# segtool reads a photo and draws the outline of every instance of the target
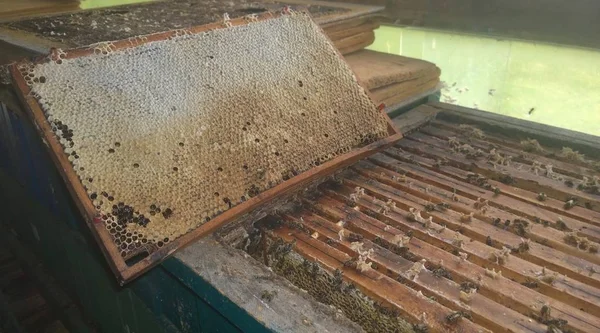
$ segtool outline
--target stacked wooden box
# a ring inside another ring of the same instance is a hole
[[[368,50],[364,49],[375,41],[375,31],[380,25],[379,18],[375,16],[361,16],[352,19],[348,19],[326,24],[321,24],[322,28],[345,58],[359,78],[370,91],[376,102],[383,103],[387,106],[392,108],[412,98],[432,91],[438,86],[441,71],[435,64],[422,60]]]
[[[374,30],[379,28],[379,20],[375,17],[365,16],[367,17],[358,17],[353,19],[334,22],[321,25],[324,31],[343,55],[349,54],[356,51],[361,50],[373,43],[375,39],[375,35]]]
[[[422,95],[435,89],[440,84],[440,70],[435,64],[422,60],[368,50],[361,50],[345,56],[346,60],[363,83],[366,88],[370,90],[372,97],[379,103],[383,103],[388,107],[392,107],[400,104],[416,96]]]

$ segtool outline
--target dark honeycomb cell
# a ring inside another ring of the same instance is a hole
[[[218,34],[213,31],[174,39],[153,45],[160,52],[148,52],[150,46],[145,44],[122,51],[109,42],[93,45],[94,56],[66,59],[63,51],[56,51],[50,63],[22,67],[22,72],[29,80],[33,96],[37,98],[74,166],[74,170],[83,181],[99,213],[112,216],[114,221],[103,220],[116,239],[127,233],[154,245],[173,240],[230,208],[341,154],[388,135],[387,121],[356,81],[354,74],[333,50],[329,41],[307,15],[298,13],[285,18],[276,18],[239,28],[234,27]],[[233,107],[245,110],[242,117],[231,117]],[[167,68],[185,68],[188,75],[182,76]],[[265,63],[262,54],[271,54],[279,59]],[[266,36],[279,43],[266,43],[256,36]],[[130,256],[131,249],[125,247],[126,257]],[[310,53],[311,57],[297,56]]]

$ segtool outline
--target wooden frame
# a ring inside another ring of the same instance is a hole
[[[430,331],[465,332],[473,329],[483,331],[543,332],[562,319],[565,331],[584,332],[600,332],[600,279],[597,273],[600,269],[600,213],[583,204],[568,209],[560,197],[572,189],[562,183],[567,179],[598,176],[598,171],[578,161],[566,160],[550,153],[564,145],[544,146],[547,151],[528,152],[506,168],[491,166],[489,156],[470,158],[463,152],[452,151],[448,142],[453,138],[485,152],[494,150],[503,156],[518,156],[523,150],[520,137],[491,129],[482,137],[474,136],[462,126],[466,118],[431,119],[434,114],[453,111],[434,103],[421,105],[394,119],[406,138],[385,151],[358,162],[339,176],[340,182],[322,183],[314,194],[304,200],[302,208],[273,218],[285,222],[257,224],[258,228],[273,241],[285,241],[294,252],[336,277],[329,286],[335,293],[346,288],[338,288],[340,280],[350,283],[380,306],[396,311],[413,324],[426,324]],[[287,278],[300,275],[297,270],[276,270],[280,263],[299,263],[285,254],[274,251],[268,246],[248,249],[253,258],[263,259],[278,274]],[[533,170],[520,171],[537,162],[552,166],[561,179],[544,175],[539,184],[523,183],[518,180],[537,180]],[[503,174],[512,175],[517,181],[508,185],[494,179]],[[554,181],[556,192],[547,191],[543,178]],[[472,320],[452,321],[460,310]],[[486,176],[486,183],[474,182],[472,175]],[[302,287],[318,299],[321,291]],[[312,275],[312,265],[297,267]],[[551,309],[552,317],[544,319],[546,309]],[[541,192],[548,195],[543,201],[537,196]],[[481,120],[473,113],[468,120]],[[427,269],[419,270],[422,259]],[[292,280],[301,288],[304,282]],[[599,197],[592,204],[597,207]]]
[[[317,179],[329,175],[338,170],[391,145],[402,138],[402,134],[397,130],[383,109],[381,111],[388,121],[388,137],[330,160],[259,194],[252,198],[228,210],[153,252],[133,265],[128,266],[109,233],[67,158],[41,107],[31,93],[30,89],[18,68],[19,62],[10,67],[13,83],[20,98],[42,139],[50,152],[51,156],[92,233],[121,285],[125,284],[159,263],[178,250],[197,239],[214,231],[226,224],[257,208],[262,204],[284,195],[290,195]],[[243,17],[230,20],[226,23],[221,22],[185,29],[185,33],[195,33],[234,26],[244,25],[252,21],[261,21],[288,14],[267,12],[259,15],[251,20]],[[177,36],[183,30],[174,30],[130,39],[111,42],[116,49],[131,48],[151,42],[168,39]],[[63,51],[60,59],[68,59],[94,54],[94,44],[93,46]],[[37,64],[46,62],[50,59],[58,59],[58,52],[55,48],[49,56],[39,57],[32,62]]]

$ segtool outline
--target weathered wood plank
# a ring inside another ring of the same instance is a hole
[[[484,139],[480,139],[473,137],[469,138],[470,144],[476,148],[480,148],[489,151],[494,148],[501,153],[512,156],[514,161],[532,165],[534,161],[538,161],[545,165],[552,164],[555,171],[580,179],[582,175],[590,177],[599,175],[598,172],[587,167],[573,163],[567,162],[554,158],[547,157],[533,151],[531,152],[524,151],[525,147],[518,142],[510,142],[503,140],[499,140],[491,136],[489,136]],[[433,121],[420,128],[420,132],[446,141],[453,136],[466,137],[456,125],[437,121]]]
[[[575,219],[586,223],[580,226],[588,228],[592,225],[600,227],[600,216],[596,218],[597,212],[576,206],[568,210],[564,210],[564,202],[547,197],[543,202],[537,199],[539,192],[533,192],[517,188],[489,179],[486,181],[491,185],[491,189],[478,188],[476,189],[482,196],[487,195],[493,195],[493,188],[496,187],[500,190],[502,194],[501,198],[509,197],[515,199],[526,202],[529,206],[528,210],[534,209],[538,207],[543,208],[550,213],[561,215],[550,218],[543,218],[537,215],[530,218],[539,217],[547,221],[551,224],[555,223],[558,217],[564,218]],[[399,161],[405,162],[406,165],[414,169],[413,165],[422,170],[430,170],[434,172],[427,182],[436,182],[438,178],[446,179],[453,179],[457,186],[462,186],[470,181],[468,179],[470,172],[452,166],[444,165],[435,165],[436,160],[413,155],[397,148],[391,148],[385,151],[385,154]],[[543,214],[543,210],[536,210],[539,214]],[[455,181],[460,179],[460,183]],[[594,229],[600,231],[598,227]]]
[[[578,317],[580,322],[571,321],[571,325],[579,326],[579,330],[584,332],[590,329],[594,330],[599,327],[597,321],[594,327],[590,327],[587,323],[598,319],[564,303],[558,302],[524,287],[509,279],[527,281],[527,279],[517,277],[518,271],[523,271],[532,275],[530,279],[535,280],[534,270],[528,272],[523,266],[523,261],[518,258],[509,261],[512,265],[499,266],[488,262],[485,256],[474,245],[477,241],[469,242],[467,237],[461,237],[465,245],[461,250],[453,245],[454,233],[431,234],[418,227],[412,222],[408,222],[403,215],[392,212],[387,217],[377,213],[376,218],[365,215],[362,211],[373,213],[381,207],[372,202],[374,198],[367,195],[358,202],[361,213],[338,201],[326,198],[320,199],[313,207],[319,211],[334,218],[340,218],[362,230],[361,234],[380,237],[391,242],[393,238],[383,232],[386,227],[397,228],[405,232],[412,232],[414,236],[408,244],[410,252],[422,258],[441,260],[440,264],[445,268],[463,276],[468,276],[467,280],[478,284],[488,275],[483,267],[493,268],[497,271],[501,270],[512,285],[512,289],[496,288],[493,282],[489,284],[491,294],[499,293],[501,297],[491,296],[493,300],[515,309],[514,301],[531,300],[531,304],[523,304],[521,310],[528,314],[535,300],[543,300],[561,308],[572,316]],[[457,257],[447,251],[463,251],[469,254],[468,260],[480,266],[475,271],[471,265],[466,272],[455,271],[451,268],[462,266],[457,262],[463,262]],[[554,289],[550,292],[543,290],[552,297],[556,297],[562,301],[566,299],[557,295],[562,290]],[[327,191],[328,195],[340,196],[340,191]],[[532,298],[517,299],[522,293],[529,294]],[[578,299],[577,304],[583,308],[583,304],[591,304]],[[541,271],[542,267],[535,267]],[[512,298],[506,299],[507,295]],[[385,224],[380,220],[385,220]],[[522,266],[515,269],[518,265]]]
[[[407,215],[410,208],[417,208],[425,219],[432,217],[433,221],[438,224],[437,229],[441,229],[443,225],[450,229],[458,231],[471,238],[485,242],[487,233],[500,247],[504,244],[512,248],[518,248],[521,241],[519,237],[509,232],[485,224],[473,217],[469,223],[460,222],[460,216],[450,211],[441,214],[434,212],[424,212],[425,203],[400,191],[376,182],[371,182],[367,179],[362,177],[354,177],[346,180],[350,185],[362,187],[371,194],[381,200],[393,200],[399,209],[403,209]],[[558,251],[553,250],[536,243],[530,243],[530,250],[520,255],[541,266],[549,267],[561,274],[565,274],[572,278],[595,287],[600,288],[600,275],[590,273],[589,267],[595,271],[600,271],[600,267],[593,264]],[[469,244],[480,243],[470,241]],[[488,258],[493,254],[489,253],[486,258]]]
[[[428,184],[412,178],[405,178],[411,182],[410,186],[403,182],[394,181],[403,175],[367,162],[358,162],[355,169],[365,176],[424,200],[424,205],[438,205],[443,204],[454,217],[471,214],[478,220],[511,231],[521,237],[529,238],[541,244],[546,245],[561,251],[600,265],[600,255],[581,250],[571,245],[566,244],[564,240],[565,232],[535,224],[532,220],[524,220],[519,216],[509,212],[523,209],[527,209],[528,205],[517,201],[515,206],[510,211],[506,211],[503,207],[499,207],[489,200],[495,200],[495,195],[472,198],[464,197],[457,193],[438,188],[434,188]],[[481,199],[488,200],[483,210],[474,207],[481,204]],[[504,225],[507,220],[512,223],[512,227]],[[598,238],[591,237],[595,242]],[[518,228],[514,229],[517,222]],[[591,243],[598,247],[597,243]],[[468,183],[467,187],[473,186]],[[585,231],[590,229],[581,229]]]
[[[544,192],[547,196],[564,202],[573,197],[580,205],[585,203],[588,209],[600,211],[600,196],[594,195],[579,191],[569,187],[562,182],[543,176],[534,174],[528,171],[512,168],[509,173],[512,187],[516,187],[536,193]],[[506,177],[504,173],[490,166],[485,162],[467,158],[460,155],[452,153],[450,149],[446,150],[437,148],[423,140],[424,139],[414,133],[407,138],[410,140],[403,140],[396,145],[403,149],[417,154],[435,159],[444,159],[450,165],[481,174],[486,177],[498,180]]]
[[[343,272],[343,277],[356,285],[366,294],[394,306],[412,322],[419,323],[425,313],[426,323],[433,332],[479,332],[487,330],[469,321],[462,320],[452,327],[446,324],[446,316],[452,312],[438,303],[430,302],[415,291],[388,277],[373,270],[361,273],[353,268],[344,267],[344,262],[350,259],[348,255],[340,251],[336,250],[300,231],[283,227],[272,232],[289,243],[295,240],[294,249],[311,260],[319,263],[331,272],[337,269]]]
[[[405,259],[376,244],[364,238],[361,242],[365,251],[373,249],[373,253],[369,257],[375,265],[377,271],[401,282],[422,293],[424,297],[434,298],[439,303],[455,311],[461,311],[471,314],[475,322],[496,332],[505,331],[519,331],[542,332],[546,330],[544,326],[530,320],[523,315],[513,310],[505,308],[501,305],[477,293],[473,294],[466,304],[461,299],[460,284],[442,277],[436,277],[433,272],[426,269],[422,270],[412,279],[410,270],[414,262]],[[325,218],[309,212],[303,212],[293,217],[289,215],[285,217],[297,223],[301,223],[312,231],[318,234],[317,239],[324,237],[327,244],[356,258],[359,254],[352,249],[353,244],[344,238],[340,241],[337,234],[344,228]],[[505,316],[496,316],[492,314],[503,312]]]

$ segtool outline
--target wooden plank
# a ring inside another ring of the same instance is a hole
[[[494,113],[441,102],[431,102],[427,104],[442,110],[444,119],[450,118],[471,123],[482,124],[488,127],[493,126],[501,129],[507,133],[518,133],[522,135],[540,137],[555,143],[570,143],[591,150],[597,151],[597,143],[599,138],[596,136],[575,131],[516,118]]]
[[[540,205],[549,208],[566,216],[577,218],[583,221],[598,225],[599,223],[595,217],[600,214],[597,210],[600,208],[595,198],[590,205],[597,207],[592,210],[577,206],[570,209],[564,209],[565,202],[566,198],[579,198],[575,195],[573,190],[567,187],[569,193],[552,187],[554,184],[541,185],[535,181],[522,178],[512,177],[517,181],[517,184],[507,185],[491,179],[487,182],[501,188],[503,193],[532,203],[538,201],[536,205]],[[469,160],[462,159],[439,149],[413,141],[405,140],[396,147],[405,151],[424,156],[434,160],[447,160],[453,171],[462,168],[462,172],[466,180],[469,171],[481,174],[489,178],[499,178],[503,174],[494,170],[477,166]],[[541,192],[547,193],[548,199],[556,198],[556,201],[549,200],[542,202],[538,200],[532,200],[527,198],[527,196],[535,198]],[[541,177],[536,177],[540,180],[548,184],[549,180]],[[589,202],[588,199],[584,199],[579,196],[580,202]],[[514,176],[518,171],[516,170],[509,175]],[[531,175],[522,175],[530,179]],[[564,184],[559,184],[562,188],[566,187]],[[442,172],[446,168],[440,168]],[[560,205],[555,204],[560,201]]]
[[[437,109],[428,106],[424,104],[419,106],[409,111],[404,113],[397,117],[393,118],[393,121],[397,128],[405,135],[420,127],[435,118],[437,113]]]
[[[417,78],[430,75],[433,73],[439,74],[439,70],[434,64],[426,61],[369,50],[362,50],[346,57],[348,62],[357,69],[356,72],[358,76],[363,78],[365,85],[368,89],[373,89],[387,86],[391,84],[398,83]]]
[[[373,197],[366,195],[358,201],[360,209],[357,211],[339,202],[326,198],[319,199],[312,207],[316,210],[332,217],[343,219],[359,228],[363,228],[367,225],[373,225],[363,230],[380,230],[378,237],[383,238],[387,237],[382,233],[387,229],[396,232],[393,228],[398,228],[406,232],[411,231],[414,236],[408,244],[410,251],[421,258],[440,260],[442,266],[456,274],[461,275],[467,280],[487,288],[488,292],[486,296],[506,306],[526,314],[530,314],[531,309],[540,308],[542,304],[547,303],[560,309],[561,319],[570,320],[569,325],[573,325],[578,331],[585,332],[590,330],[595,331],[600,325],[597,318],[569,305],[562,303],[565,299],[558,296],[559,302],[510,280],[522,280],[505,269],[511,265],[499,266],[488,262],[486,258],[473,251],[473,244],[477,241],[469,242],[467,237],[461,236],[465,244],[461,250],[452,244],[454,238],[453,234],[443,234],[429,233],[407,221],[403,215],[391,213],[387,216],[375,214],[376,218],[365,215],[363,211],[373,213],[381,207],[373,203]],[[495,278],[488,277],[485,268],[493,268],[497,271],[502,270],[504,277]],[[468,261],[463,261],[448,251],[462,251],[469,254]],[[510,288],[497,288],[495,284],[499,279],[504,279]],[[326,191],[327,195],[337,196],[346,191]],[[555,298],[562,290],[556,289],[547,296]],[[590,304],[579,300],[577,305],[583,308],[583,304]],[[366,236],[373,237],[370,232],[360,232]],[[521,260],[515,258],[508,263],[516,263]],[[538,292],[549,292],[539,287]],[[516,270],[528,271],[522,266]],[[532,297],[521,298],[520,295],[527,295]],[[593,310],[586,309],[595,314],[597,308]]]
[[[594,218],[599,213],[577,206],[565,211],[563,202],[551,198],[541,201],[537,199],[538,193],[523,190],[492,180],[486,181],[493,187],[500,189],[502,195],[495,197],[493,201],[504,209],[508,209],[515,214],[523,216],[533,220],[537,218],[548,222],[550,226],[555,226],[559,217],[568,224],[569,228],[582,232],[592,237],[598,238],[600,231],[599,227],[600,221]],[[473,193],[475,199],[479,197],[487,199],[495,195],[492,189],[476,188],[464,188],[468,181],[469,172],[447,165],[435,165],[435,160],[409,154],[394,148],[390,148],[384,152],[395,160],[405,162],[404,166],[419,170],[434,177],[426,176],[423,180],[428,182],[435,183],[440,179],[448,180],[448,184],[452,184],[451,189],[465,189],[462,195],[468,196],[469,190]],[[524,202],[530,205],[521,205],[518,201]],[[520,207],[519,211],[510,207]]]
[[[485,152],[489,152],[494,148],[498,153],[502,153],[512,157],[511,167],[519,171],[523,170],[522,165],[531,168],[535,162],[541,163],[541,168],[547,165],[551,165],[553,169],[553,173],[564,180],[557,182],[562,185],[567,181],[572,181],[575,185],[582,180],[582,175],[572,170],[583,169],[585,174],[590,178],[597,175],[589,169],[581,168],[579,166],[545,158],[536,159],[526,158],[523,153],[523,150],[517,151],[504,148],[506,146],[498,146],[476,138],[477,137],[465,137],[465,131],[460,132],[445,132],[445,134],[454,133],[454,138],[460,137],[463,138],[463,143],[467,143],[474,148],[481,149]],[[446,150],[449,148],[448,143],[450,139],[437,130],[427,126],[421,129],[419,133],[416,133],[414,137],[416,141],[424,142],[439,149]],[[518,162],[522,164],[515,167]],[[507,168],[509,172],[512,169]]]
[[[511,248],[517,248],[521,242],[519,237],[511,233],[498,228],[494,228],[480,221],[476,218],[472,218],[470,223],[460,222],[460,215],[449,211],[442,214],[435,212],[425,212],[426,201],[417,199],[403,192],[377,182],[370,181],[362,177],[354,177],[350,179],[346,178],[346,181],[354,186],[360,186],[381,200],[391,199],[397,204],[398,208],[404,210],[407,215],[410,208],[415,208],[421,212],[424,218],[433,217],[433,221],[438,224],[437,229],[451,229],[460,232],[471,239],[486,241],[486,234],[490,235],[497,248],[507,245]],[[539,265],[544,266],[589,285],[600,288],[600,276],[596,274],[589,275],[589,271],[600,271],[599,266],[563,253],[559,251],[555,251],[537,243],[531,243],[529,251],[513,256],[520,256]],[[487,253],[486,260],[490,257],[491,253]],[[469,240],[470,244],[477,243]]]
[[[425,206],[429,203],[436,205],[443,203],[448,207],[448,212],[454,212],[454,217],[472,213],[477,220],[484,221],[489,225],[493,225],[498,218],[502,222],[501,227],[522,237],[529,238],[541,244],[546,245],[572,255],[600,265],[600,255],[580,250],[572,246],[564,242],[565,232],[550,228],[543,227],[531,221],[525,221],[530,224],[527,228],[516,230],[512,228],[504,227],[504,222],[508,220],[514,222],[522,217],[503,210],[503,206],[499,209],[488,200],[485,212],[479,210],[474,207],[482,197],[469,198],[463,197],[460,194],[438,188],[431,190],[431,185],[409,177],[411,186],[391,179],[397,179],[403,175],[367,162],[358,162],[355,169],[368,178],[375,179],[383,184],[393,187],[423,200]],[[517,211],[528,206],[520,202],[512,208]],[[492,194],[490,200],[495,199]]]
[[[578,178],[582,175],[591,177],[600,175],[600,173],[585,166],[557,159],[558,158],[551,158],[540,154],[534,151],[532,152],[525,151],[523,146],[518,142],[513,142],[498,139],[493,136],[486,136],[485,140],[474,137],[469,137],[470,143],[473,147],[483,149],[489,152],[492,148],[496,148],[500,153],[513,156],[513,161],[525,163],[532,166],[534,161],[539,161],[544,165],[553,164],[555,172]],[[458,127],[452,124],[441,121],[431,121],[428,125],[421,128],[420,132],[446,141],[452,136],[465,138],[465,133]],[[551,155],[551,150],[546,152]]]
[[[570,188],[562,182],[521,170],[511,169],[510,174],[513,182],[512,186],[537,193],[544,192],[547,196],[564,202],[570,198],[575,198],[581,203],[589,203],[589,209],[600,211],[600,196],[586,193]],[[501,179],[503,173],[487,165],[486,163],[475,160],[470,160],[457,154],[449,153],[450,149],[444,150],[437,148],[426,142],[424,137],[414,133],[408,138],[412,140],[404,140],[398,144],[398,147],[424,156],[442,158],[446,159],[451,165],[471,171],[493,179]]]
[[[460,295],[460,285],[452,280],[436,276],[429,269],[422,270],[413,280],[406,277],[414,263],[401,257],[386,249],[365,239],[360,242],[364,244],[364,251],[374,249],[373,254],[369,257],[375,265],[377,271],[401,282],[420,292],[426,297],[433,298],[441,304],[455,311],[460,311],[470,314],[475,322],[496,332],[507,330],[516,331],[546,332],[546,328],[513,310],[505,308],[501,305],[479,294],[474,294],[468,304],[462,302]],[[345,239],[340,241],[338,237],[338,232],[344,228],[323,217],[307,212],[302,212],[293,216],[287,216],[286,218],[296,223],[300,223],[313,232],[319,233],[317,239],[324,238],[327,244],[356,258],[359,254],[352,249],[352,244]],[[493,314],[502,312],[505,316],[497,316]],[[393,233],[402,234],[397,229]]]
[[[390,168],[406,174],[409,178],[408,182],[411,182],[410,178],[421,180],[439,188],[443,188],[450,191],[455,189],[457,193],[462,196],[468,196],[470,189],[463,186],[463,184],[451,178],[438,174],[425,168],[409,164],[403,164],[388,157],[382,154],[378,154],[370,160],[374,162],[381,161],[387,161],[382,165],[386,165]],[[594,303],[600,300],[600,293],[596,293],[592,290],[588,290],[582,293],[581,290],[586,289],[584,284],[576,288],[572,288],[570,283],[565,286],[565,288],[575,295],[576,293],[580,297],[586,299],[595,294],[589,301]],[[390,160],[392,164],[388,164]],[[561,282],[559,281],[554,284]],[[435,181],[431,179],[436,179]],[[477,193],[475,188],[475,193]]]
[[[424,90],[431,87],[427,85],[429,82],[439,83],[440,71],[427,71],[420,76],[407,80],[390,84],[385,86],[370,89],[373,94],[381,101],[392,100],[397,96],[406,96],[411,94],[411,91],[417,91]],[[437,113],[439,110],[429,107]],[[424,103],[422,106],[426,106]]]
[[[421,131],[410,135],[398,144],[355,164],[335,182],[323,184],[319,187],[321,194],[304,200],[303,209],[285,216],[293,224],[300,224],[314,235],[313,240],[353,258],[357,256],[350,239],[338,237],[342,230],[354,240],[362,242],[365,249],[374,249],[369,257],[378,273],[399,281],[428,297],[432,296],[442,305],[457,311],[465,304],[456,304],[458,285],[465,282],[480,288],[474,299],[483,300],[486,304],[469,303],[469,310],[475,322],[494,331],[526,331],[516,327],[519,321],[497,328],[503,320],[494,318],[504,309],[513,317],[512,311],[535,322],[544,306],[551,308],[553,318],[568,321],[563,331],[584,332],[600,331],[600,278],[596,272],[600,269],[600,258],[597,253],[580,250],[564,241],[566,232],[573,232],[579,237],[587,237],[595,247],[600,240],[600,219],[595,218],[597,212],[581,207],[565,210],[560,200],[551,198],[538,202],[536,192],[490,180],[486,186],[470,183],[472,162],[460,155],[448,154],[447,139],[452,131],[458,131],[454,125],[441,128],[428,126],[423,132],[421,115],[416,122]],[[426,259],[425,266],[430,270],[441,267],[451,274],[453,281],[434,276],[428,271],[422,271],[413,281],[405,277],[413,263]],[[575,168],[571,169],[568,162],[554,169],[563,177],[579,179]],[[486,151],[492,148],[492,141],[487,139],[470,139],[472,146]],[[410,208],[416,208],[424,219],[431,217],[431,223],[417,223],[409,218]],[[511,254],[498,262],[492,257],[506,246],[514,248]],[[509,146],[494,144],[498,151],[512,155],[515,150]],[[515,220],[528,221],[529,225],[524,230],[514,227]],[[530,239],[527,248],[517,250],[523,242],[522,237]],[[487,200],[485,211],[475,205],[481,200]],[[485,165],[475,165],[490,172],[501,172]],[[402,252],[392,246],[401,240]],[[462,220],[464,215],[473,213],[471,220]],[[534,163],[528,157],[518,163]],[[396,123],[405,132],[403,120]],[[507,228],[503,223],[506,219],[512,222]],[[502,222],[498,226],[495,218],[500,218]],[[436,134],[426,132],[433,128]]]
[[[43,0],[34,0],[10,1],[2,0],[0,3],[0,22],[19,19],[26,17],[54,14],[76,10],[79,8],[79,2],[75,1],[53,0],[55,1]]]
[[[489,205],[528,219],[535,222],[537,218],[541,221],[546,221],[548,226],[556,228],[560,230],[565,229],[557,225],[558,218],[554,211],[550,210],[544,209],[543,205],[535,205],[538,201],[524,202],[507,195],[503,192],[498,196],[492,191],[473,186],[465,182],[460,182],[448,176],[435,172],[442,168],[448,171],[451,168],[444,166],[438,168],[426,169],[423,164],[417,166],[413,164],[404,163],[390,156],[398,156],[394,154],[385,155],[383,154],[377,154],[370,159],[370,161],[389,170],[403,173],[410,177],[439,188],[450,192],[455,191],[458,196],[464,197],[473,200],[480,198],[488,200]],[[600,228],[564,215],[560,217],[568,230],[576,230],[580,236],[585,236],[597,242],[600,240]],[[458,179],[466,179],[459,175],[454,175]],[[501,189],[503,188],[498,184],[494,184]],[[449,171],[446,174],[453,174]]]
[[[379,28],[380,25],[378,20],[372,18],[368,18],[365,23],[346,29],[333,29],[323,26],[323,29],[330,39],[333,41],[341,40],[364,32],[371,32]]]
[[[536,264],[528,262],[517,257],[511,256],[511,260],[503,265],[499,265],[489,260],[490,256],[498,250],[491,247],[475,241],[469,237],[451,230],[442,228],[442,226],[434,222],[435,232],[426,228],[409,229],[414,232],[418,232],[424,236],[427,241],[439,247],[446,248],[449,243],[458,251],[459,247],[455,246],[454,243],[460,242],[462,251],[474,255],[469,258],[482,266],[493,267],[499,270],[504,270],[506,275],[523,283],[532,279],[536,280],[540,277],[537,273],[542,271],[543,267]],[[556,273],[555,277],[560,277],[553,282],[553,286],[562,281],[570,280],[555,289],[560,292],[567,292],[580,298],[585,299],[589,299],[591,295],[597,295],[591,299],[597,298],[599,293],[597,289],[572,279],[565,276],[561,277]],[[397,225],[398,220],[391,217],[401,216],[403,219],[405,215],[391,214],[390,217],[378,215],[380,219],[393,223],[397,227],[407,227],[407,225]],[[381,206],[371,203],[363,205],[375,212],[381,209]],[[555,273],[548,269],[548,274],[555,275]],[[405,212],[411,206],[405,206]],[[580,291],[585,289],[585,293]],[[512,269],[507,271],[507,268]],[[564,295],[568,298],[569,295]]]
[[[338,33],[342,31],[348,30],[367,24],[373,20],[373,18],[368,16],[362,16],[342,21],[335,22],[322,24],[323,29],[329,34],[333,34]]]
[[[274,234],[288,242],[295,241],[294,246],[295,250],[311,260],[316,261],[331,272],[337,269],[341,270],[346,279],[356,285],[366,294],[383,301],[387,304],[392,305],[397,309],[413,323],[419,323],[423,313],[426,313],[426,323],[433,332],[474,332],[489,331],[469,321],[463,320],[451,326],[446,324],[446,316],[452,312],[436,302],[429,302],[427,298],[420,296],[413,290],[392,279],[373,270],[366,271],[361,273],[353,268],[344,267],[344,261],[351,259],[348,255],[334,249],[302,232],[284,228],[273,230]]]
[[[334,41],[334,45],[342,55],[349,54],[363,49],[373,43],[375,39],[375,34],[373,30],[368,32],[360,33],[360,34],[342,39]]]

